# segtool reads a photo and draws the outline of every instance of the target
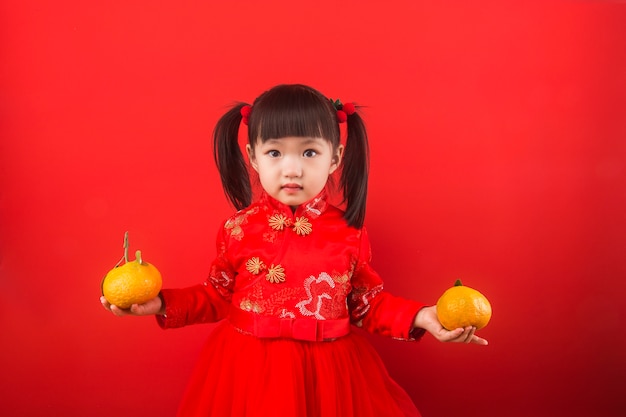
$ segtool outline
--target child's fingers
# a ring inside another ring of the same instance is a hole
[[[101,296],[100,298],[100,302],[103,307],[104,308],[108,311],[110,311],[111,306],[108,302],[104,296]]]
[[[159,310],[161,306],[160,298],[156,297],[152,299],[140,304],[133,304],[130,309],[130,312],[135,315],[141,316],[150,315],[156,314]]]
[[[125,316],[129,314],[129,310],[122,309],[117,306],[113,305],[110,306],[110,311],[115,315],[119,317],[121,317]]]
[[[464,338],[464,343],[470,343],[473,339],[476,328],[472,326],[469,326],[464,329],[465,340]]]
[[[442,334],[440,338],[441,341],[446,342],[458,342],[460,338],[461,339],[464,339],[464,332],[465,332],[463,328],[458,328],[450,331],[443,329],[442,330]]]
[[[487,340],[475,335],[477,329],[473,326],[469,326],[463,330],[462,336],[460,338],[463,343],[470,343],[482,345],[488,345]]]
[[[147,315],[151,313],[148,310],[148,305],[146,304],[133,304],[130,309],[130,312],[136,315]]]
[[[486,346],[490,343],[486,341],[488,340],[481,337],[477,337],[479,336],[474,335],[470,341],[470,343],[475,343],[473,344]]]
[[[465,328],[459,328],[449,331],[443,329],[439,334],[438,339],[443,342],[464,343],[468,344],[470,343],[482,345],[488,345],[488,341],[484,339],[475,335],[476,328],[472,326],[469,326]]]
[[[471,326],[463,328],[458,328],[448,332],[447,341],[457,343],[470,343],[473,338],[475,329]]]
[[[128,314],[128,310],[124,310],[116,306],[109,303],[104,296],[100,296],[100,301],[101,303],[104,308],[112,313],[117,316],[122,316]]]
[[[484,346],[488,345],[488,341],[485,339],[474,335],[474,336],[471,342],[475,344],[484,345]]]

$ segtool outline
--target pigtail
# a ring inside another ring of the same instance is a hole
[[[252,194],[248,168],[241,151],[238,141],[239,131],[239,127],[242,120],[241,109],[247,104],[241,103],[235,106],[220,118],[213,132],[214,144],[213,150],[215,162],[219,171],[222,184],[225,193],[229,200],[237,210],[241,210],[251,204]]]
[[[364,222],[366,205],[369,169],[369,148],[367,134],[364,122],[357,112],[354,112],[347,116],[347,136],[340,183],[343,191],[344,202],[346,203],[346,210],[344,216],[349,225],[357,228],[361,228]]]

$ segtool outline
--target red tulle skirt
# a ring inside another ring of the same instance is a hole
[[[287,339],[263,339],[241,333],[228,322],[224,321],[214,329],[201,353],[178,413],[179,417],[367,417],[421,416],[408,395],[388,374],[382,361],[372,346],[364,337],[353,332],[332,342],[305,342]]]

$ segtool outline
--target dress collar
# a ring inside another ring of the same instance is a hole
[[[292,212],[291,207],[282,203],[269,195],[264,190],[260,198],[260,202],[271,210],[280,212],[288,215],[289,217],[294,216],[305,216],[311,219],[319,217],[328,207],[328,193],[325,187],[316,197],[298,206],[294,212]]]

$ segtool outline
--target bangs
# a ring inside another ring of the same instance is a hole
[[[275,88],[264,93],[255,101],[248,125],[249,139],[251,144],[259,140],[263,141],[291,136],[296,137],[320,137],[330,141],[336,146],[339,142],[340,133],[335,111],[330,100],[317,91],[305,86],[297,85],[283,85]]]

